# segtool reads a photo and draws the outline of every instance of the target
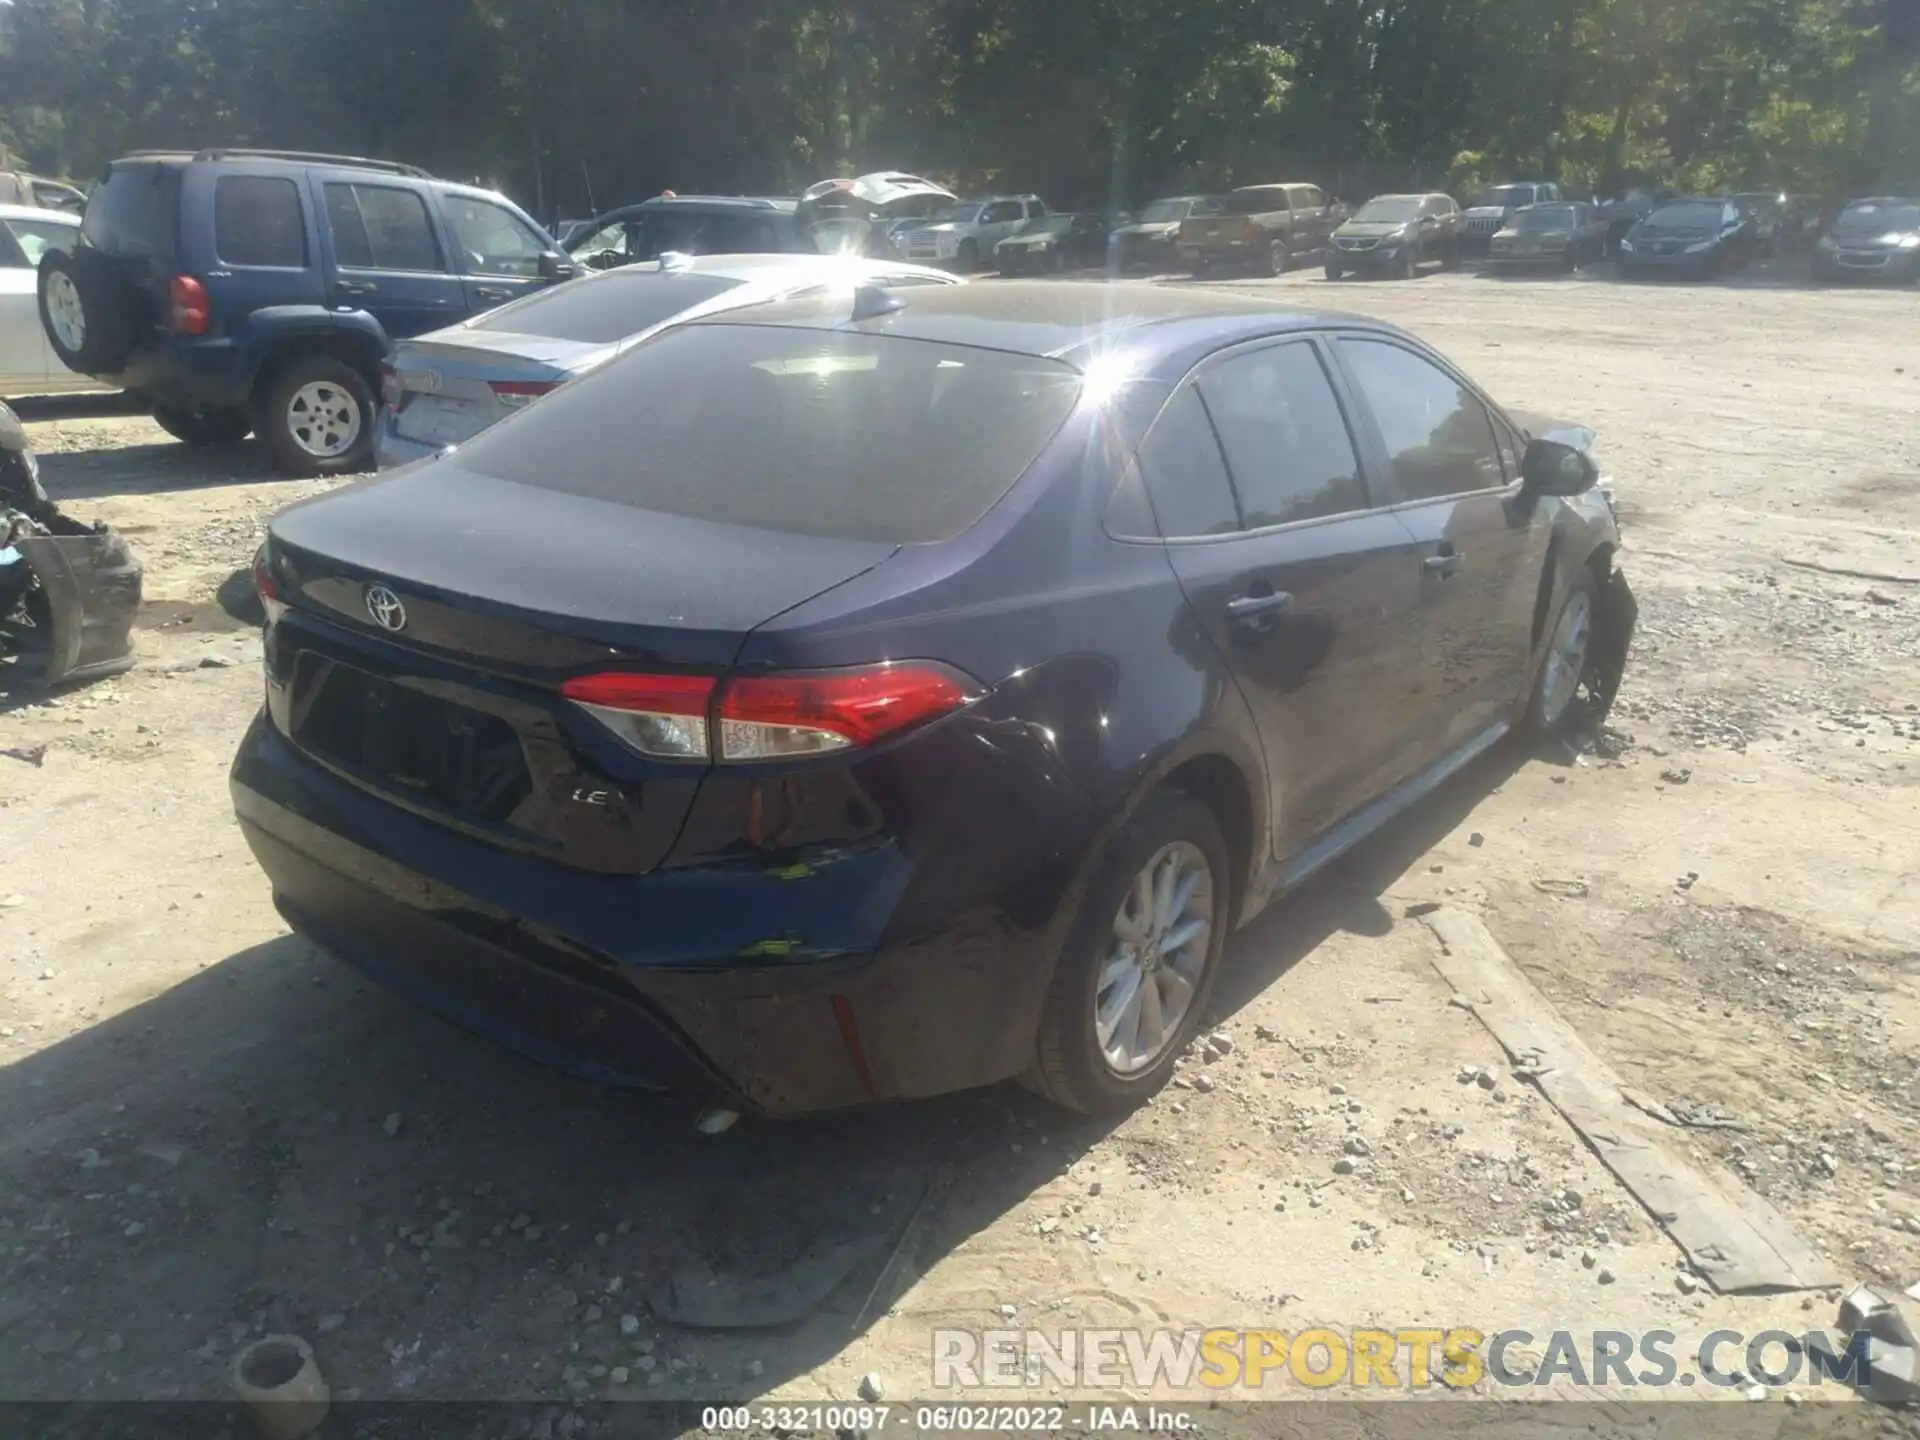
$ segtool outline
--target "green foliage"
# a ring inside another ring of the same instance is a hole
[[[380,0],[14,0],[0,53],[0,141],[34,169],[85,176],[128,148],[249,143],[391,155],[504,186],[546,213],[578,214],[664,189],[791,193],[826,175],[895,166],[922,169],[962,186],[1033,186],[1060,204],[1133,203],[1155,193],[1275,179],[1314,178],[1356,199],[1365,190],[1445,184],[1460,192],[1503,178],[1541,174],[1585,191],[1648,178],[1693,186],[1773,185],[1837,191],[1920,174],[1920,0],[1182,0]]]

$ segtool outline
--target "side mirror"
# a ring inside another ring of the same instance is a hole
[[[1590,454],[1583,450],[1551,440],[1535,439],[1529,444],[1522,461],[1523,491],[1528,494],[1538,496],[1573,496],[1583,493],[1598,483],[1598,468]]]
[[[577,268],[567,257],[556,251],[546,251],[541,254],[538,263],[538,271],[541,278],[549,280],[559,280],[571,278],[578,273]]]

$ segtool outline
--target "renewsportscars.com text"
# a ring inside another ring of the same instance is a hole
[[[1480,1330],[1476,1328],[1407,1327],[1395,1329],[1209,1329],[934,1330],[931,1381],[936,1391],[998,1389],[1278,1389],[1422,1390],[1436,1385],[1465,1390],[1486,1383],[1514,1389],[1566,1385],[1639,1391],[1665,1388],[1814,1385],[1832,1381],[1863,1386],[1872,1378],[1864,1332],[1841,1338],[1824,1331],[1712,1331],[1690,1344],[1673,1332]]]

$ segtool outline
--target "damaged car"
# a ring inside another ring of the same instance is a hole
[[[135,662],[131,628],[141,598],[142,568],[123,537],[104,525],[86,525],[62,513],[45,492],[23,427],[11,409],[0,402],[0,683],[19,681],[48,686],[98,678],[128,670]]]
[[[898,172],[877,172],[853,178],[835,178],[815,184],[803,193],[798,206],[798,220],[821,253],[883,256],[892,252],[894,233],[906,223],[924,221],[953,203],[957,197],[947,188],[915,175]]]
[[[1121,1112],[1154,1095],[1203,1021],[1229,933],[1511,734],[1556,735],[1604,716],[1620,684],[1635,620],[1613,505],[1588,429],[1509,413],[1434,348],[1386,323],[1300,310],[1235,291],[1043,281],[813,294],[678,323],[439,457],[297,504],[273,519],[255,574],[266,612],[263,702],[230,772],[237,820],[293,930],[407,998],[530,1055],[607,1084],[697,1093],[733,1110],[790,1116],[1024,1078],[1062,1107]]]

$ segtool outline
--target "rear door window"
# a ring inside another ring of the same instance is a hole
[[[445,270],[425,204],[416,192],[401,187],[327,182],[323,188],[337,262],[344,268],[429,272]]]
[[[177,245],[180,187],[179,169],[165,164],[137,163],[111,167],[89,200],[82,228],[89,245],[105,254],[120,257],[171,257]]]
[[[79,225],[27,219],[10,219],[4,223],[23,256],[26,266],[37,267],[42,257],[50,250],[71,251],[79,233]]]
[[[306,230],[297,186],[290,178],[262,176],[226,175],[216,181],[214,211],[215,251],[222,263],[251,267],[304,268],[307,263]]]
[[[498,310],[473,323],[470,328],[593,344],[612,343],[642,332],[739,285],[737,280],[701,274],[664,274],[650,270],[626,270],[620,274],[554,287]]]
[[[1368,502],[1355,449],[1339,404],[1313,344],[1298,341],[1237,354],[1205,370],[1198,385],[1220,439],[1248,530],[1365,510]]]
[[[673,329],[552,393],[524,415],[482,433],[462,446],[459,463],[471,470],[525,485],[678,516],[779,532],[900,544],[939,541],[972,526],[1019,479],[1061,425],[1077,400],[1082,377],[1069,367],[1048,359],[905,338],[785,326],[706,322]]]
[[[1195,389],[1184,386],[1162,411],[1139,450],[1135,463],[1117,488],[1106,525],[1112,535],[1134,538],[1186,539],[1233,534],[1241,528],[1240,515],[1213,427]]]
[[[547,242],[504,207],[475,197],[443,195],[440,201],[468,273],[537,278],[540,273],[540,262],[548,247]]]

